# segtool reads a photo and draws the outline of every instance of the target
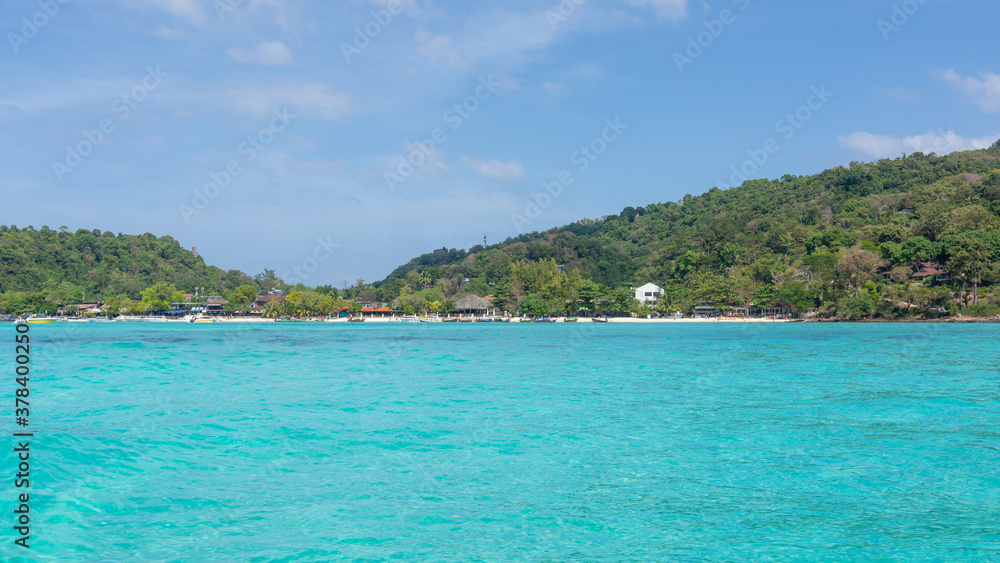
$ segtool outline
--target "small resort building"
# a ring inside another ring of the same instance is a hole
[[[663,289],[660,287],[652,283],[648,283],[635,289],[635,299],[642,305],[654,306],[659,301],[663,294]]]

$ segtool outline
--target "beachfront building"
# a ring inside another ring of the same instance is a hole
[[[270,293],[272,294],[263,295],[259,296],[253,301],[252,306],[262,308],[266,307],[268,303],[274,302],[275,303],[280,303],[285,300],[285,295],[281,293]]]
[[[221,298],[221,296],[216,296],[207,298],[204,309],[205,315],[220,316],[224,314],[225,307],[229,302]]]
[[[635,289],[635,298],[642,306],[655,306],[655,305],[663,295],[663,289],[660,287],[652,283],[648,283]]]
[[[363,317],[388,317],[393,315],[394,313],[390,307],[384,306],[378,303],[373,303],[362,307],[359,314]]]
[[[474,293],[465,293],[454,301],[454,311],[461,314],[482,315],[487,315],[491,307],[489,303]]]
[[[750,308],[751,304],[745,304],[747,305],[728,308],[725,312],[725,316],[732,317],[749,317],[751,313]]]
[[[282,293],[270,293],[270,294],[258,296],[253,302],[248,312],[252,315],[263,315],[265,309],[269,303],[279,304],[284,301],[286,296]]]
[[[712,318],[720,316],[721,312],[718,306],[712,301],[704,301],[694,308],[692,314],[695,319],[701,319]]]
[[[97,315],[102,313],[101,303],[80,303],[74,305],[77,309],[77,314],[82,315]]]
[[[762,318],[787,318],[791,316],[792,310],[786,306],[770,306],[756,309],[751,312],[751,316]]]

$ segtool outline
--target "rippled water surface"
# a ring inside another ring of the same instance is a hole
[[[34,325],[32,400],[32,551],[15,547],[8,532],[0,554],[13,561],[225,561],[428,560],[432,561],[703,560],[997,560],[1000,555],[1000,355],[997,325],[577,325],[343,325]],[[0,357],[3,373],[12,373],[12,345]],[[12,479],[4,478],[3,507],[14,499]],[[3,473],[13,476],[10,448],[5,446]],[[3,528],[11,530],[10,508],[4,508]]]

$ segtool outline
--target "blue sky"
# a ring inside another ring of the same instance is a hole
[[[360,0],[337,2],[269,0],[38,0],[5,3],[0,22],[5,38],[0,57],[0,170],[3,210],[0,223],[171,235],[218,266],[256,273],[269,266],[289,278],[298,265],[308,285],[380,279],[409,258],[440,247],[463,247],[618,212],[624,207],[671,201],[751,178],[815,173],[834,166],[919,151],[943,153],[987,146],[1000,137],[1000,36],[994,31],[1000,8],[996,0],[847,0],[836,3],[744,0],[588,0],[542,1]]]

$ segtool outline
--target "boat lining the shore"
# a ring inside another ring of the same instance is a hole
[[[28,317],[23,319],[17,319],[13,322],[20,324],[24,323],[29,324],[50,324],[58,322],[60,319],[44,316],[32,315]]]
[[[167,322],[167,318],[162,316],[143,316],[123,315],[114,319],[115,322],[138,322],[159,323],[163,323]]]

